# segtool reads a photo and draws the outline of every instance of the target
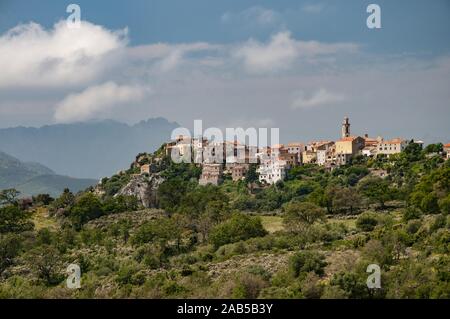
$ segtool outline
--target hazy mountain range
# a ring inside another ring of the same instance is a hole
[[[109,176],[121,169],[128,168],[135,155],[141,152],[149,152],[153,151],[170,138],[172,130],[180,125],[161,118],[154,118],[131,125],[109,120],[85,122],[81,123],[48,125],[39,128],[27,127],[19,127],[0,129],[0,150],[25,162],[36,162],[41,164],[26,164],[27,170],[20,174],[28,176],[28,171],[33,165],[37,171],[44,170],[41,175],[50,167],[53,174],[57,174],[83,178],[91,178],[98,179],[102,177]]]
[[[92,185],[96,184],[97,180],[93,179],[82,179],[59,175],[55,174],[52,170],[38,163],[30,162],[22,162],[18,159],[3,152],[0,152],[0,189],[15,188],[20,191],[22,196],[28,196],[42,193],[46,193],[57,197],[66,187],[75,192],[82,190]]]

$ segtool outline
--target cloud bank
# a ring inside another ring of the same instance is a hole
[[[292,37],[291,33],[287,31],[283,31],[273,35],[268,43],[262,43],[251,39],[242,45],[238,47],[234,53],[235,57],[242,59],[247,71],[254,73],[260,73],[284,70],[288,69],[297,59],[301,58],[305,59],[319,56],[336,54],[344,52],[353,53],[358,51],[358,44],[344,43],[329,44],[316,41],[300,41],[296,40]]]
[[[54,117],[57,122],[63,123],[87,120],[98,117],[105,118],[103,113],[109,114],[116,108],[123,107],[127,107],[129,103],[140,101],[150,92],[149,89],[137,86],[118,85],[113,82],[108,82],[100,85],[91,87],[78,94],[72,94],[68,96],[57,105]]]
[[[112,60],[111,54],[126,46],[126,29],[114,32],[88,22],[82,22],[80,28],[69,28],[65,21],[60,21],[50,30],[46,30],[41,26],[35,23],[22,24],[8,31],[0,37],[0,88],[20,86],[25,87],[57,87],[81,84],[94,80],[102,71],[111,66]]]
[[[115,31],[86,22],[78,29],[68,29],[63,21],[48,30],[33,23],[18,26],[0,36],[0,126],[49,124],[47,122],[69,122],[108,118],[129,122],[134,122],[154,116],[162,116],[187,126],[195,119],[203,119],[206,125],[219,127],[236,125],[246,127],[262,125],[280,127],[280,134],[302,140],[307,138],[332,137],[339,133],[339,123],[343,115],[350,115],[356,132],[363,122],[366,126],[359,129],[376,135],[411,136],[419,130],[426,132],[431,128],[435,136],[448,136],[448,111],[450,71],[448,55],[426,60],[415,56],[391,56],[366,52],[363,45],[356,43],[305,41],[284,30],[228,43],[191,42],[185,43],[151,43],[133,47],[128,44],[126,29]],[[260,23],[272,21],[270,13],[260,10]],[[409,121],[397,121],[406,117]]]

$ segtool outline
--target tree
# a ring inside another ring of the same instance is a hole
[[[427,153],[438,153],[443,151],[443,145],[442,143],[438,143],[436,144],[430,144],[425,147],[424,152]]]
[[[247,184],[250,184],[258,181],[259,179],[259,175],[257,172],[257,165],[255,164],[250,164],[248,172],[246,174],[245,180]]]
[[[215,201],[226,203],[228,202],[228,198],[219,187],[210,184],[206,186],[198,186],[192,190],[187,192],[181,199],[180,204],[177,208],[177,212],[179,212],[187,215],[194,219],[198,217],[201,213],[205,212],[206,208],[210,202]]]
[[[440,211],[438,201],[438,197],[432,192],[430,193],[426,194],[423,198],[420,205],[421,210],[425,213],[432,214],[438,214]]]
[[[29,220],[31,216],[28,212],[21,210],[18,206],[14,205],[8,205],[10,206],[0,207],[0,234],[5,233],[13,232],[17,233],[33,229],[33,223]]]
[[[90,220],[100,217],[103,213],[102,204],[98,198],[92,193],[85,193],[77,200],[75,204],[70,210],[70,217],[75,227],[79,229],[82,225]]]
[[[157,189],[159,206],[163,209],[167,211],[172,213],[176,211],[176,210],[187,190],[187,185],[188,183],[180,178],[175,178],[164,181]]]
[[[231,218],[219,224],[213,228],[210,234],[209,239],[216,249],[223,245],[249,239],[248,238],[265,236],[267,233],[263,227],[261,221],[260,217],[253,217],[242,214],[234,214]]]
[[[71,207],[75,202],[75,197],[73,193],[67,188],[65,188],[63,192],[60,196],[60,197],[53,201],[52,206],[55,209],[61,209],[59,208],[67,209]]]
[[[372,177],[361,180],[358,184],[358,190],[368,199],[373,202],[377,202],[381,208],[385,208],[385,202],[392,199],[393,190],[391,189],[388,181],[378,177]]]
[[[149,221],[140,226],[136,233],[132,239],[133,244],[138,245],[148,243],[155,243],[159,244],[161,248],[165,248],[170,240],[174,240],[178,242],[181,235],[182,229],[179,223],[178,224],[174,218],[159,218],[161,219],[153,220]]]
[[[402,151],[402,155],[406,160],[408,162],[415,162],[421,160],[423,157],[422,151],[422,147],[419,143],[414,143],[414,141],[411,141],[405,148],[403,152]]]
[[[49,205],[50,203],[54,201],[54,197],[53,199],[49,194],[39,194],[35,196],[33,196],[33,202],[39,204],[45,205]]]
[[[228,205],[226,202],[220,201],[215,200],[210,202],[206,205],[205,210],[196,220],[195,223],[198,229],[202,236],[204,241],[206,241],[209,233],[213,226],[216,225],[222,221],[225,220],[229,213]]]
[[[103,209],[104,213],[108,214],[109,213],[117,213],[131,211],[135,211],[138,209],[139,205],[139,201],[136,196],[130,195],[117,195],[119,196],[109,198],[103,202]]]
[[[64,278],[60,272],[60,266],[61,268],[60,260],[61,256],[59,252],[55,248],[51,246],[46,245],[35,248],[31,251],[27,256],[28,261],[35,271],[39,279],[43,280],[45,284],[50,285],[54,285],[59,283]]]
[[[350,298],[367,298],[369,295],[367,286],[365,280],[366,278],[354,272],[341,272],[334,274],[330,282],[330,286],[338,286]]]
[[[304,230],[307,227],[312,225],[317,221],[322,221],[325,217],[325,213],[324,209],[312,203],[304,202],[290,201],[284,208],[285,213],[284,222],[287,228],[291,230],[296,232]]]
[[[333,208],[333,211],[343,212],[353,214],[360,208],[362,201],[360,196],[356,189],[347,187],[336,187],[332,193],[330,194],[331,204]]]
[[[21,248],[21,242],[22,242],[18,236],[14,234],[10,234],[0,238],[0,275],[10,266],[13,264],[14,259],[18,254]]]
[[[12,205],[17,204],[17,199],[20,194],[20,192],[13,188],[9,189],[6,189],[1,191],[0,194],[0,205]]]

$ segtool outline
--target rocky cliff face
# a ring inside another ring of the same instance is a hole
[[[134,175],[131,179],[115,196],[122,195],[127,195],[136,196],[140,201],[144,207],[149,208],[157,207],[158,201],[157,192],[158,188],[164,180],[158,173],[156,173],[149,175]]]

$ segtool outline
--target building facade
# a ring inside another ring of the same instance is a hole
[[[261,183],[274,184],[285,179],[286,173],[286,164],[284,161],[271,159],[267,159],[261,163],[256,172],[259,174],[259,180]]]
[[[450,159],[450,143],[446,144],[445,144],[443,148],[443,150],[446,154],[446,159]]]
[[[223,170],[223,165],[221,164],[203,164],[202,171],[202,173],[199,180],[199,184],[204,186],[205,185],[209,184],[218,185],[222,182]]]
[[[389,140],[385,140],[383,139],[378,143],[377,148],[377,155],[379,154],[383,154],[388,156],[393,154],[397,154],[402,152],[408,144],[407,141],[399,138],[394,138],[396,139]]]

